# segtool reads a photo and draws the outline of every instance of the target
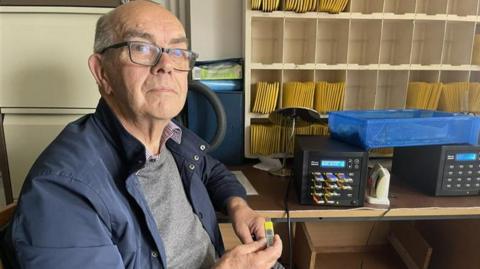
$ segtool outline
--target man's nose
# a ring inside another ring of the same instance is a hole
[[[163,52],[160,54],[160,58],[157,64],[153,66],[152,66],[151,70],[153,74],[157,74],[161,72],[164,73],[171,73],[174,69],[173,63],[170,57],[167,53]]]

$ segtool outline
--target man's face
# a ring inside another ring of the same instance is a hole
[[[130,60],[127,46],[109,51],[110,55],[106,55],[105,60],[107,60],[105,70],[108,80],[107,90],[111,92],[111,98],[122,111],[124,117],[136,120],[168,120],[176,116],[181,110],[185,102],[187,91],[187,78],[188,72],[175,70],[172,61],[167,54],[162,55],[158,63],[154,66],[145,66],[134,63]],[[163,48],[176,48],[187,49],[187,44],[183,27],[174,16],[156,4],[147,3],[131,9],[118,16],[119,22],[115,28],[116,38],[115,43],[126,41],[138,41],[147,42]]]

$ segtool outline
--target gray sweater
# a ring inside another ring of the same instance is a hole
[[[213,245],[209,237],[187,199],[177,167],[171,152],[164,146],[159,155],[148,159],[144,167],[137,174],[149,207],[154,217],[161,237],[164,243],[167,256],[167,264],[168,268],[186,268],[190,269],[199,268],[210,268],[214,263],[217,256]]]

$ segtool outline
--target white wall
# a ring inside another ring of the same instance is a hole
[[[190,0],[190,20],[191,44],[192,50],[200,54],[199,60],[208,60],[230,58],[236,58],[243,57],[243,0]]]

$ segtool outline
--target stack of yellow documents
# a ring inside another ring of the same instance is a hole
[[[291,128],[287,127],[282,127],[278,125],[266,124],[251,124],[250,129],[250,153],[254,155],[268,155],[284,153],[293,154],[294,143],[294,139],[291,139]],[[328,135],[329,133],[327,124],[313,124],[313,125],[305,127],[296,128],[295,133],[305,135]]]
[[[476,65],[480,65],[480,34],[476,34],[474,40],[473,52],[472,57],[472,64]]]
[[[312,12],[316,11],[318,1],[316,0],[285,0],[285,5],[284,10],[287,11],[294,11],[299,13]]]
[[[288,82],[284,84],[282,99],[282,108],[291,107],[300,107],[313,108],[313,102],[315,91],[315,86],[314,82]]]
[[[258,82],[256,85],[256,90],[254,93],[253,100],[254,100],[252,108],[252,112],[257,113],[262,113],[264,114],[269,113],[275,110],[277,103],[280,82],[267,83],[269,82]]]
[[[321,124],[313,124],[309,126],[296,128],[295,133],[295,135],[329,135],[329,133],[328,124],[323,124],[319,123]],[[294,145],[293,140],[291,143],[287,143],[286,146],[286,152],[289,154],[293,154],[294,149]],[[291,129],[285,128],[287,134],[291,134]]]
[[[280,0],[251,0],[251,9],[254,10],[261,10],[264,12],[271,12],[277,10],[279,6]]]
[[[310,133],[308,134],[313,135],[321,135],[325,136],[330,134],[329,133],[328,124],[324,123],[326,124],[314,124],[310,126],[309,125]]]
[[[468,98],[469,82],[456,82],[454,83],[449,83],[443,85],[438,107],[441,110],[449,112],[467,112],[468,110],[467,105],[468,107]]]
[[[442,84],[440,83],[413,82],[410,82],[408,88],[407,95],[406,108],[436,110],[438,107],[442,89]]]
[[[345,82],[329,83],[324,81],[320,81],[315,86],[315,95],[314,108],[320,113],[325,113],[331,111],[335,111],[342,110],[343,106],[345,91]]]
[[[328,128],[328,124],[319,123],[317,124],[313,124],[309,126],[304,127],[300,127],[296,129],[296,134],[301,135],[328,135],[329,133]]]
[[[344,11],[348,3],[348,0],[319,0],[319,3],[316,11],[333,13],[338,13]]]
[[[285,148],[284,148],[287,141],[287,134],[285,129],[277,125],[265,124],[251,124],[250,129],[250,153],[256,155],[271,155],[277,153],[283,153]]]
[[[478,114],[480,113],[480,83],[470,83],[469,86],[469,94],[468,100],[469,98],[468,105],[468,111],[473,113]]]

